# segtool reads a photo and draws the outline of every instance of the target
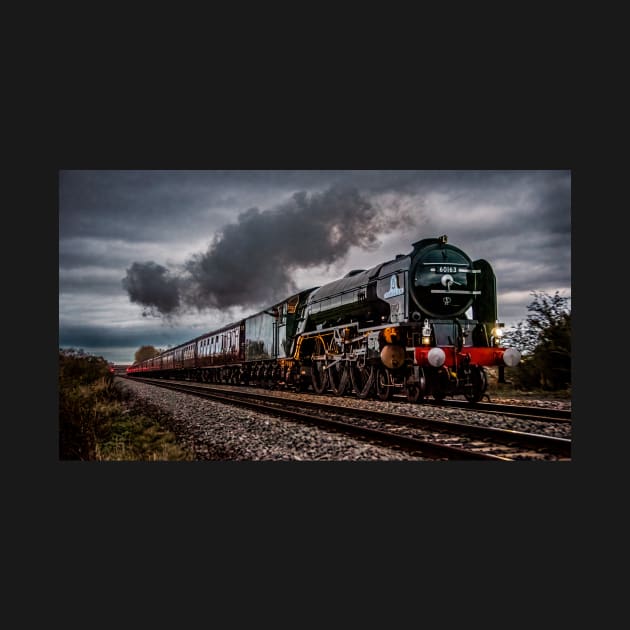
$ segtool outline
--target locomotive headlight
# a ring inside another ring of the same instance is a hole
[[[505,364],[509,367],[513,367],[517,365],[521,358],[521,352],[514,348],[507,348],[503,355],[503,360]]]
[[[431,341],[431,337],[429,336],[422,336],[422,345],[430,345]]]
[[[427,359],[430,365],[434,367],[441,367],[444,363],[446,359],[445,353],[442,349],[438,347],[434,347],[428,352]]]
[[[491,333],[493,340],[493,345],[496,347],[500,347],[501,343],[501,339],[504,333],[503,330],[503,323],[499,323],[492,329]]]

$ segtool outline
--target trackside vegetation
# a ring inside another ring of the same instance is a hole
[[[100,461],[175,461],[193,460],[193,455],[177,442],[174,434],[159,424],[160,412],[135,400],[116,382],[105,359],[71,349],[59,349],[59,456],[61,460]]]
[[[504,341],[522,351],[522,359],[518,366],[511,370],[511,378],[515,386],[521,390],[539,389],[556,392],[562,390],[571,392],[571,319],[570,298],[562,297],[557,291],[553,296],[543,292],[533,292],[533,301],[527,306],[529,313],[525,322],[520,322],[514,331],[506,334]]]

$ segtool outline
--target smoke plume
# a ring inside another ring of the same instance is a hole
[[[293,271],[343,261],[352,246],[370,251],[379,245],[378,236],[415,222],[412,213],[402,204],[391,203],[385,208],[362,197],[357,189],[336,186],[319,193],[297,192],[285,203],[264,211],[252,208],[240,214],[235,223],[226,225],[214,238],[205,252],[193,255],[184,265],[184,271],[174,276],[165,268],[153,262],[133,263],[122,283],[131,301],[144,305],[147,314],[170,316],[186,309],[223,309],[235,306],[257,307],[278,301],[294,292],[309,287],[297,287],[293,279]]]
[[[127,275],[122,281],[123,287],[128,293],[130,301],[140,304],[144,307],[143,316],[156,315],[160,314],[170,316],[180,308],[180,299],[179,292],[180,278],[172,277],[166,268],[154,262],[141,263],[135,262],[127,271]]]

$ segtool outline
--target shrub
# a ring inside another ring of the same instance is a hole
[[[143,460],[147,461],[192,459],[191,455],[177,444],[174,434],[164,429],[149,416],[142,413],[133,413],[129,410],[130,398],[116,383],[113,376],[109,371],[109,364],[101,357],[89,356],[74,350],[60,350],[59,357],[59,455],[61,460]]]

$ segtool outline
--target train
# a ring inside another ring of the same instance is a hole
[[[517,348],[501,346],[503,323],[498,321],[496,277],[491,264],[483,259],[474,260],[462,249],[449,243],[447,234],[415,241],[411,252],[377,264],[369,269],[354,269],[338,280],[298,292],[247,317],[201,335],[127,368],[127,375],[194,380],[202,382],[249,385],[339,396],[352,395],[362,399],[375,398],[383,401],[402,396],[412,403],[421,402],[430,397],[436,400],[463,395],[471,404],[480,401],[488,387],[487,367],[515,367],[522,356]]]

